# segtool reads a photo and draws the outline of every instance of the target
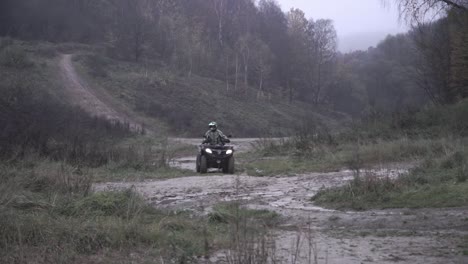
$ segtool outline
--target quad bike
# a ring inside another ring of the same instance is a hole
[[[235,168],[234,151],[234,147],[229,145],[223,145],[225,144],[217,145],[203,144],[199,146],[199,152],[197,156],[196,163],[196,171],[199,173],[207,173],[208,168],[213,168],[222,169],[222,173],[234,174]]]

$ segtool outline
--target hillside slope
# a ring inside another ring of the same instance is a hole
[[[207,124],[214,119],[221,125],[223,131],[239,136],[287,135],[291,133],[294,128],[303,122],[312,120],[334,126],[340,121],[346,118],[344,115],[316,108],[297,102],[291,104],[281,101],[280,97],[257,99],[256,90],[251,88],[242,95],[244,91],[231,89],[227,91],[225,82],[193,75],[189,77],[163,66],[155,66],[116,60],[93,53],[82,53],[75,56],[74,64],[83,78],[95,89],[103,89],[113,96],[115,104],[121,104],[149,120],[160,120],[170,128],[170,133],[185,136],[199,136],[205,131]]]
[[[338,127],[348,119],[346,115],[296,101],[290,104],[278,94],[257,97],[257,90],[251,87],[245,91],[239,88],[234,89],[232,84],[228,91],[223,81],[194,75],[190,77],[166,66],[117,60],[101,55],[102,51],[99,47],[69,43],[55,44],[44,42],[35,43],[12,40],[7,40],[9,46],[17,48],[28,56],[39,67],[28,68],[29,76],[21,82],[27,82],[37,91],[47,91],[49,96],[71,106],[77,105],[93,116],[99,116],[129,124],[134,131],[143,129],[162,135],[199,137],[205,132],[208,122],[216,120],[223,131],[236,137],[281,136],[294,134],[294,129],[305,123],[321,123],[333,128]]]

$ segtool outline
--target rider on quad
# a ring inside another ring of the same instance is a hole
[[[217,145],[224,145],[224,143],[230,143],[230,141],[228,137],[224,135],[222,131],[217,128],[217,123],[215,122],[210,122],[209,125],[209,129],[205,134],[205,139],[203,142],[204,144]]]
[[[196,171],[200,173],[207,173],[208,169],[211,168],[222,169],[223,173],[233,174],[235,170],[234,150],[234,146],[225,145],[225,143],[230,143],[229,137],[226,137],[221,131],[217,129],[217,125],[214,121],[209,124],[210,129],[204,136],[205,138],[202,145],[199,146],[199,151],[197,155],[196,166]]]

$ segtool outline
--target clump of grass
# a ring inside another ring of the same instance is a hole
[[[210,225],[220,232],[226,233],[224,257],[222,260],[230,264],[256,264],[279,263],[319,263],[319,252],[314,233],[310,221],[305,228],[299,228],[292,244],[288,251],[290,252],[286,257],[283,252],[277,252],[276,237],[272,234],[271,229],[279,223],[279,217],[277,213],[265,210],[255,210],[244,208],[238,200],[237,202],[226,203],[220,204],[214,207],[213,212],[209,214],[208,218]]]
[[[269,229],[278,223],[279,217],[275,212],[264,210],[254,210],[245,208],[237,201],[232,203],[225,203],[215,206],[212,213],[209,214],[208,219],[210,224],[218,228],[222,228],[226,234],[224,245],[228,248],[226,255],[226,262],[231,264],[252,263],[268,263],[268,259],[276,259],[273,253],[274,249],[274,244],[269,233]]]
[[[468,236],[464,236],[461,244],[458,246],[461,250],[461,254],[465,256],[468,256]]]
[[[147,207],[141,197],[135,193],[132,189],[130,189],[120,192],[104,192],[94,193],[81,199],[72,201],[64,207],[61,211],[62,214],[71,215],[87,214],[95,216],[116,216],[131,219],[137,217]]]
[[[366,209],[369,202],[379,204],[388,202],[392,197],[389,193],[401,191],[401,184],[387,177],[381,178],[371,173],[367,173],[363,176],[357,176],[351,181],[344,186],[328,189],[321,190],[311,199],[320,204],[325,201],[325,203],[333,204],[337,207],[351,208],[359,210]]]

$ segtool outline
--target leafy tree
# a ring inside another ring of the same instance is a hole
[[[296,9],[291,9],[288,13],[287,17],[288,21],[289,50],[288,57],[288,65],[290,65],[289,70],[287,73],[287,88],[290,102],[294,99],[297,92],[300,88],[306,86],[304,79],[306,75],[307,55],[307,34],[308,22],[303,11]],[[301,90],[299,93],[303,93]]]
[[[134,61],[139,61],[144,51],[144,47],[147,42],[150,26],[151,14],[146,12],[150,7],[149,3],[145,0],[114,0],[112,8],[112,16],[113,24],[109,36],[109,40],[111,44],[117,51],[120,54],[124,57],[133,57]]]
[[[258,5],[259,11],[259,33],[260,37],[268,46],[272,54],[271,71],[272,82],[280,86],[286,86],[287,72],[290,65],[288,63],[289,41],[288,36],[288,24],[286,16],[276,2],[272,0],[261,0]]]

